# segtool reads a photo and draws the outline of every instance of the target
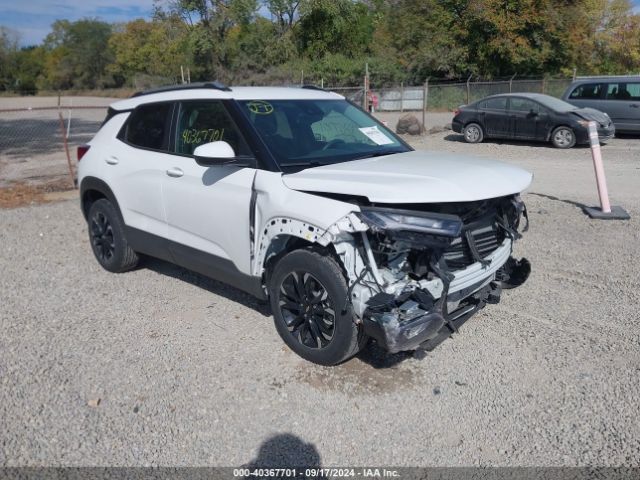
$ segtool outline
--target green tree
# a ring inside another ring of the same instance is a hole
[[[0,91],[12,89],[14,86],[15,77],[14,72],[15,55],[18,50],[18,33],[4,26],[0,26]]]
[[[355,2],[351,0],[309,0],[302,11],[299,26],[296,33],[301,52],[313,59],[319,59],[330,53],[339,53],[349,57],[355,57],[368,52],[374,29],[374,19],[368,6],[361,2]]]
[[[114,59],[107,69],[115,77],[139,88],[147,85],[135,85],[137,75],[142,74],[152,77],[162,77],[175,80],[180,76],[180,66],[189,67],[191,64],[191,53],[189,49],[189,33],[185,23],[173,15],[162,19],[156,19],[150,22],[141,19],[135,20],[119,26],[109,39],[109,45],[114,55]]]
[[[108,42],[113,29],[110,24],[94,19],[84,19],[74,22],[70,22],[66,20],[57,20],[52,26],[52,32],[46,37],[44,44],[48,52],[46,63],[46,81],[51,88],[63,89],[74,88],[85,88],[89,89],[113,85],[113,79],[106,77],[106,66],[111,63],[113,56]]]

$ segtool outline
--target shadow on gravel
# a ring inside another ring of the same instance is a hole
[[[287,433],[275,435],[264,442],[260,447],[257,457],[248,464],[242,466],[243,469],[247,469],[251,472],[257,469],[273,468],[282,469],[299,467],[310,468],[319,468],[321,465],[321,458],[317,449],[314,444],[305,442],[295,435]],[[258,476],[257,478],[290,478],[291,475],[287,476],[284,471],[282,475],[270,476]],[[324,476],[313,477],[323,479]],[[251,478],[256,478],[250,472]]]
[[[556,149],[550,143],[542,142],[533,142],[490,138],[488,139],[484,139],[482,143],[487,144],[518,146],[525,146],[537,148]],[[462,134],[450,134],[444,137],[444,140],[452,142],[462,143],[466,143]],[[583,145],[577,145],[572,148],[589,148],[588,143]]]
[[[551,200],[560,202],[575,206],[576,207],[582,210],[584,208],[588,206],[582,203],[570,200],[565,199],[561,199],[557,197],[550,195],[532,192],[530,192],[527,194],[545,198]]]
[[[209,278],[205,276],[183,268],[162,260],[150,257],[144,257],[139,268],[146,268],[160,274],[169,276],[176,279],[181,280],[237,303],[241,304],[256,311],[264,316],[270,316],[271,313],[269,305],[236,288]]]
[[[379,346],[376,342],[372,340],[368,344],[356,357],[356,358],[375,369],[388,369],[394,367],[408,359],[412,358],[413,356],[411,352],[402,352],[395,354],[391,354]]]

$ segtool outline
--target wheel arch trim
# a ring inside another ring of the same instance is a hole
[[[116,198],[111,188],[102,180],[96,177],[88,176],[82,179],[80,186],[80,192],[81,210],[86,220],[88,213],[88,195],[92,192],[96,192],[100,194],[113,204],[121,220],[123,220],[123,216]]]

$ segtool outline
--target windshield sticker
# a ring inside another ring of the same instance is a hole
[[[387,145],[392,144],[395,142],[388,137],[382,132],[376,126],[369,127],[359,128],[360,131],[372,141],[378,145]]]
[[[273,106],[269,103],[265,101],[252,101],[247,103],[248,109],[253,113],[259,115],[267,115],[272,114],[274,110]]]

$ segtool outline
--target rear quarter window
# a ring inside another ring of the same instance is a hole
[[[139,106],[133,111],[119,135],[120,139],[133,146],[147,149],[163,151],[168,151],[170,120],[172,109],[172,103],[159,103]]]

